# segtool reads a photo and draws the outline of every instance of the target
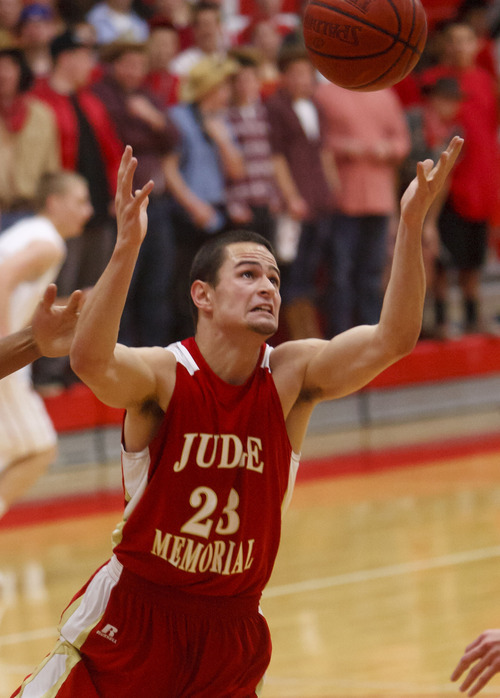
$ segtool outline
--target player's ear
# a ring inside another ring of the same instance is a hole
[[[212,308],[211,286],[206,282],[199,280],[195,280],[191,287],[191,297],[194,304],[199,311],[210,312]]]

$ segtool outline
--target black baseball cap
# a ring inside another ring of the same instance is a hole
[[[75,50],[81,48],[95,48],[95,45],[86,38],[82,37],[75,29],[68,29],[55,37],[50,44],[50,49],[51,55],[54,60],[63,52]]]

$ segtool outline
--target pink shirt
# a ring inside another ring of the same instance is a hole
[[[389,89],[372,92],[355,92],[337,86],[331,83],[321,83],[317,88],[315,97],[323,108],[326,125],[326,145],[334,153],[339,174],[340,190],[337,200],[339,210],[348,215],[358,216],[367,215],[389,215],[396,211],[396,180],[397,168],[410,151],[410,138],[403,109],[395,93]],[[386,153],[381,157],[376,155],[377,149]]]

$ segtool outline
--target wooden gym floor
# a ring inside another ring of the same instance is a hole
[[[273,636],[273,658],[267,676],[264,698],[387,698],[437,698],[460,694],[448,678],[466,645],[484,629],[500,625],[500,485],[498,449],[492,441],[491,448],[468,449],[465,456],[459,445],[447,458],[428,456],[422,463],[419,444],[413,444],[415,459],[395,467],[387,450],[387,467],[355,475],[337,475],[331,467],[299,480],[284,525],[283,540],[273,576],[261,603]],[[111,512],[75,510],[56,521],[32,523],[29,517],[15,525],[0,527],[0,698],[6,698],[53,645],[58,616],[73,594],[110,554],[110,534],[120,515],[111,496]],[[307,445],[305,455],[326,457],[333,444],[312,436]],[[500,696],[500,676],[483,694]],[[499,426],[500,416],[489,414],[490,426]],[[463,433],[463,424],[456,418],[457,434]]]

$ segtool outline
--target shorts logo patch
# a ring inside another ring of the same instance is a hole
[[[117,641],[114,636],[118,633],[118,629],[110,624],[106,624],[102,630],[97,630],[97,635],[98,635],[116,644]]]

